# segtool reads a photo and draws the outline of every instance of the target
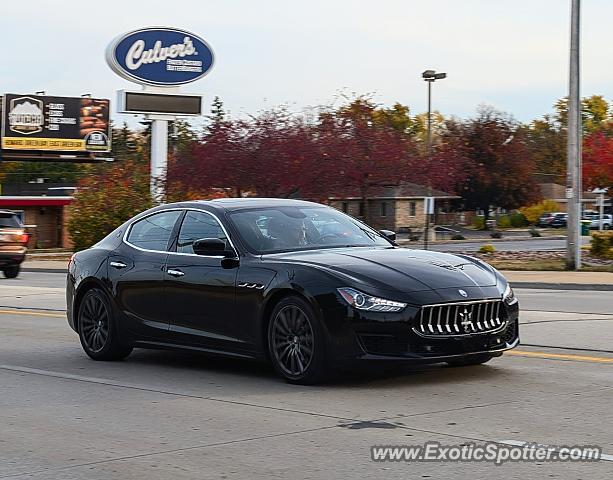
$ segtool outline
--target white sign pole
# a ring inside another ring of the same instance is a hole
[[[155,116],[148,117],[152,120],[151,139],[150,179],[150,186],[151,196],[154,204],[159,204],[164,203],[165,197],[165,186],[167,167],[168,137],[168,120],[150,118]]]
[[[166,194],[165,190],[168,158],[168,122],[177,120],[174,115],[154,114],[149,114],[145,117],[152,122],[151,135],[150,181],[150,190],[153,203],[156,205],[164,203],[166,198]],[[179,93],[179,87],[161,87],[144,86],[143,91],[151,93]]]

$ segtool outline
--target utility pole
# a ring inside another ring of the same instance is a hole
[[[571,0],[571,32],[569,82],[567,146],[567,175],[566,192],[568,211],[566,255],[566,267],[570,270],[579,270],[581,266],[581,230],[580,232],[582,183],[581,176],[581,158],[582,128],[580,102],[580,0]]]

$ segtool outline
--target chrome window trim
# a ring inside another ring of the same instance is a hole
[[[204,258],[217,258],[221,259],[226,258],[222,255],[200,255],[187,253],[173,252],[166,250],[163,251],[147,249],[137,246],[131,243],[127,239],[131,231],[134,224],[151,216],[167,212],[177,211],[181,212],[194,211],[205,213],[213,217],[218,222],[226,236],[233,250],[238,254],[238,252],[225,227],[218,217],[213,213],[206,210],[190,207],[176,207],[172,208],[166,209],[153,212],[134,221],[129,224],[122,238],[123,243],[137,250],[152,253],[158,253],[182,256],[190,256]]]

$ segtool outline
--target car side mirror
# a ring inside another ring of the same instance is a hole
[[[391,241],[395,241],[396,239],[396,232],[389,230],[380,230],[379,233],[380,233],[389,240]]]
[[[207,256],[216,256],[231,257],[235,256],[235,252],[227,249],[225,241],[217,238],[205,238],[194,241],[193,246],[194,253],[198,255]]]

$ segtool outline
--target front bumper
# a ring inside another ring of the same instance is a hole
[[[361,359],[374,360],[408,360],[420,363],[433,363],[480,353],[488,353],[494,355],[498,355],[505,351],[515,347],[519,344],[518,319],[508,322],[505,329],[495,333],[486,333],[476,334],[459,338],[447,338],[443,339],[419,337],[413,334],[386,334],[360,333],[356,334],[362,353],[357,356]]]
[[[519,345],[519,308],[517,302],[510,305],[504,304],[500,314],[504,321],[504,326],[495,330],[470,334],[437,336],[425,336],[416,332],[415,328],[417,324],[420,307],[409,307],[397,314],[358,311],[344,306],[335,308],[333,312],[329,310],[330,314],[335,316],[337,321],[328,316],[326,322],[331,338],[331,352],[336,361],[340,363],[353,360],[400,361],[419,363],[436,363],[469,355],[487,353],[496,356]]]

